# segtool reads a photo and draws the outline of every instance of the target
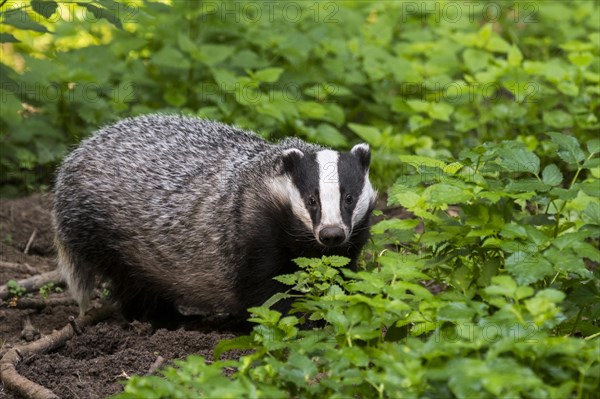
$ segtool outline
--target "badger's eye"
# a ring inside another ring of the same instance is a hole
[[[317,201],[315,196],[312,195],[308,198],[307,203],[310,207],[315,207],[317,205]]]
[[[351,205],[353,203],[354,199],[352,195],[348,194],[349,195],[346,195],[344,200],[346,205]]]

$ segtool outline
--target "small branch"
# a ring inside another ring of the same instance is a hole
[[[165,360],[162,356],[158,356],[157,358],[150,367],[147,372],[146,375],[150,375],[154,374],[157,370],[157,369],[161,367]]]
[[[32,309],[41,310],[47,307],[60,306],[64,306],[77,305],[77,302],[73,299],[69,297],[61,297],[57,298],[42,299],[30,298],[19,298],[14,304],[10,304],[10,307],[14,307],[18,309]],[[2,304],[2,300],[0,298],[0,305]]]
[[[6,271],[23,272],[30,274],[36,274],[38,273],[37,269],[33,268],[33,267],[26,263],[21,264],[12,262],[0,261],[0,269],[2,269]]]
[[[37,228],[34,228],[34,229],[26,245],[24,250],[24,254],[27,255],[32,244],[36,236],[37,232]]]
[[[28,344],[11,348],[0,360],[0,378],[5,387],[27,398],[34,399],[58,399],[58,396],[48,389],[20,375],[16,370],[16,366],[25,358],[31,355],[43,353],[53,350],[63,345],[76,334],[71,324],[69,323],[59,331],[55,331],[51,334],[43,337],[38,340]],[[98,308],[91,309],[84,317],[79,317],[74,321],[81,327],[91,325],[107,318],[114,313],[115,307],[108,305]]]
[[[48,272],[44,273],[25,279],[18,281],[18,285],[24,288],[25,292],[29,292],[37,290],[41,287],[51,282],[58,286],[59,285],[64,285],[64,281],[57,270]],[[7,284],[0,287],[0,299],[6,299],[12,296],[11,292],[10,294]]]

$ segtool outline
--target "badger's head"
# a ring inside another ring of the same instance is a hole
[[[283,199],[290,207],[295,219],[313,234],[315,240],[320,246],[331,248],[346,245],[356,229],[370,227],[366,223],[374,206],[376,194],[369,180],[370,150],[368,144],[358,144],[348,153],[325,150],[314,152],[307,152],[294,148],[284,150],[282,154],[281,173],[275,184],[278,198]]]

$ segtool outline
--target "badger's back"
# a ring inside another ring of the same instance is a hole
[[[123,309],[128,316],[144,316],[144,308],[153,313],[175,313],[167,304],[193,294],[195,303],[214,311],[216,305],[225,309],[239,308],[233,293],[230,270],[213,270],[223,266],[218,239],[223,195],[230,195],[230,178],[247,162],[267,148],[268,144],[258,137],[223,124],[191,118],[155,115],[125,120],[103,129],[81,144],[65,161],[58,174],[55,189],[55,220],[61,269],[75,295],[85,309],[96,275],[111,278],[113,291],[121,301],[138,304],[130,309]],[[204,268],[194,270],[189,266],[200,263]],[[199,227],[196,219],[199,214],[202,219]]]

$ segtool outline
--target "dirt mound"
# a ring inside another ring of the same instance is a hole
[[[211,360],[213,349],[220,340],[235,337],[232,333],[215,331],[153,330],[149,324],[136,322],[126,323],[116,318],[89,327],[80,335],[76,336],[56,351],[24,359],[18,366],[17,371],[27,378],[50,389],[62,398],[102,398],[120,391],[127,376],[135,374],[146,374],[160,355],[168,365],[173,359],[181,359],[191,354],[199,354]],[[5,285],[10,279],[19,280],[56,268],[50,211],[52,202],[50,195],[35,195],[15,200],[0,200],[0,263],[0,285]],[[0,307],[0,356],[10,347],[25,343],[21,338],[22,322],[27,316],[43,336],[68,324],[68,317],[78,315],[77,305],[47,307],[42,310],[21,310],[10,307],[7,300]],[[17,398],[15,394],[0,385],[0,397]],[[229,358],[237,358],[241,354],[233,352],[226,354]],[[50,298],[69,295],[52,293]],[[23,253],[29,242],[28,254]],[[35,293],[32,298],[39,298],[39,293]]]

